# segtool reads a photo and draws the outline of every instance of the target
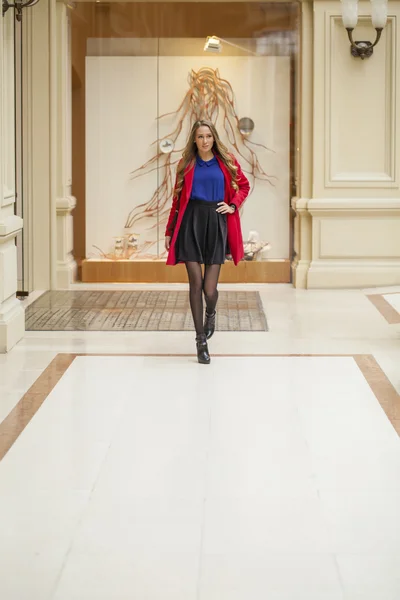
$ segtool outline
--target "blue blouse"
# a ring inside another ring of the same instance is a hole
[[[207,161],[203,160],[197,155],[194,176],[191,197],[195,199],[213,202],[223,201],[224,199],[225,186],[224,175],[215,156],[211,160]]]

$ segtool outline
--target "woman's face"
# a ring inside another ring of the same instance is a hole
[[[214,142],[214,138],[210,129],[208,126],[200,126],[197,130],[195,136],[195,141],[198,151],[205,153],[212,149]]]

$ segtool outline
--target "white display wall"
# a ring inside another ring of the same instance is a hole
[[[289,209],[290,153],[289,140],[290,108],[290,63],[288,57],[203,56],[132,57],[88,57],[86,65],[86,248],[87,258],[100,256],[100,250],[106,254],[113,251],[115,238],[128,232],[124,228],[127,216],[135,206],[148,202],[165,176],[162,167],[134,180],[129,174],[154,157],[158,150],[157,138],[171,134],[178,122],[177,115],[172,115],[157,121],[157,116],[177,111],[189,89],[188,76],[192,69],[198,72],[203,66],[218,69],[220,77],[230,82],[235,96],[235,109],[239,117],[249,117],[255,122],[255,129],[248,139],[269,149],[253,146],[261,165],[267,174],[274,176],[273,186],[266,181],[250,180],[253,191],[243,209],[242,218],[243,235],[246,240],[251,230],[258,231],[262,240],[271,244],[269,258],[285,259],[289,257]],[[165,221],[159,216],[139,222],[131,229],[139,235],[140,244],[147,241],[146,256],[158,257],[163,254]],[[184,147],[187,131],[185,127],[175,145],[176,149]],[[223,141],[228,142],[220,119],[217,126]],[[245,171],[249,169],[245,162],[237,155]]]

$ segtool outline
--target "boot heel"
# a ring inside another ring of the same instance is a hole
[[[209,364],[211,359],[209,354],[206,336],[205,334],[201,334],[196,337],[196,342],[198,362],[201,364]]]

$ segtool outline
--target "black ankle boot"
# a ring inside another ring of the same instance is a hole
[[[210,339],[214,333],[215,329],[216,310],[210,315],[209,315],[206,310],[205,315],[204,330],[207,339]]]
[[[207,339],[205,334],[200,334],[196,336],[197,355],[198,357],[198,362],[202,364],[210,364],[210,357],[207,343]]]

